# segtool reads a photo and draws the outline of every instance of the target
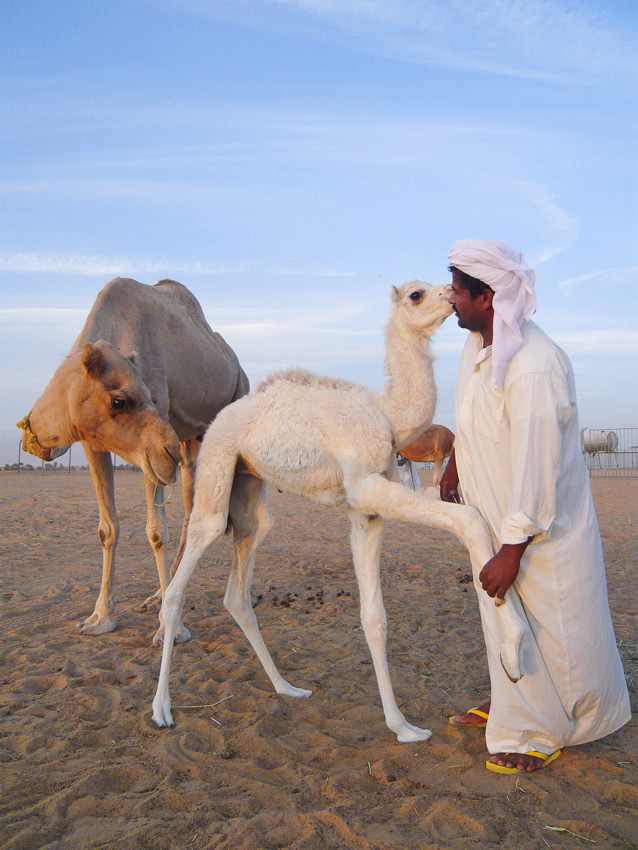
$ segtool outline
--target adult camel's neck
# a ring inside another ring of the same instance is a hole
[[[386,351],[385,370],[388,378],[381,400],[381,408],[391,424],[397,450],[408,444],[431,425],[436,405],[436,392],[430,350],[430,336],[425,334],[417,335],[412,328],[406,328],[396,321],[389,322],[386,332]]]

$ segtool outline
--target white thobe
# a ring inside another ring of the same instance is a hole
[[[407,460],[402,464],[398,465],[399,480],[401,484],[415,491],[419,490],[421,485],[416,464],[417,463]]]
[[[474,575],[488,657],[492,691],[486,738],[489,753],[540,751],[548,754],[560,747],[595,740],[613,732],[630,719],[629,698],[610,618],[601,543],[586,469],[581,450],[574,378],[569,358],[532,322],[523,323],[523,343],[508,365],[502,390],[493,388],[490,347],[482,349],[480,334],[469,335],[461,359],[457,387],[456,461],[464,501],[478,509],[490,525],[496,550],[503,544],[517,544],[533,538],[522,559],[520,571],[514,585],[514,603],[529,625],[524,652],[525,675],[516,685],[507,678],[500,661],[501,634],[498,610],[477,581],[481,566],[475,564]]]

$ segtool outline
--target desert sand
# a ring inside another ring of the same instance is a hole
[[[157,588],[154,560],[146,540],[142,477],[125,471],[115,477],[121,524],[116,590],[117,631],[102,637],[78,636],[73,625],[92,611],[100,582],[101,560],[97,538],[97,509],[89,473],[1,472],[0,481],[1,720],[0,725],[0,845],[5,848],[80,850],[87,848],[213,850],[267,850],[271,848],[387,850],[455,850],[459,848],[617,848],[638,846],[638,742],[636,720],[602,741],[566,750],[548,769],[512,778],[487,772],[483,730],[453,728],[447,718],[487,698],[489,685],[468,556],[449,535],[403,524],[390,524],[383,553],[384,593],[389,622],[388,654],[397,700],[409,721],[434,730],[429,743],[401,745],[385,726],[373,669],[358,618],[358,596],[348,548],[348,522],[344,512],[271,491],[275,528],[259,551],[252,596],[264,636],[285,678],[314,692],[308,701],[277,696],[247,642],[221,604],[232,550],[227,539],[216,543],[192,578],[184,614],[194,640],[175,649],[171,685],[176,727],[159,731],[150,720],[161,653],[151,645],[158,616],[134,612],[134,606]],[[638,511],[638,479],[597,478],[591,481],[605,549],[612,617],[628,675],[634,712],[638,701],[635,676],[638,665],[636,523]],[[168,509],[174,551],[183,515],[179,482],[173,488]]]

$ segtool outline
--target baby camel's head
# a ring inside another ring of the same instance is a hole
[[[427,335],[431,334],[452,314],[452,308],[448,300],[451,293],[450,285],[435,286],[423,281],[413,280],[399,287],[393,286],[391,292],[391,299],[393,303],[391,319],[406,324],[421,333]]]

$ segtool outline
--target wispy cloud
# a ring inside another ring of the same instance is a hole
[[[0,252],[0,271],[13,272],[54,274],[58,273],[95,276],[149,273],[154,274],[179,273],[212,275],[242,272],[249,268],[247,263],[233,264],[210,264],[199,261],[191,263],[131,259],[126,257],[102,257],[98,255],[39,253],[20,253]]]
[[[332,374],[338,363],[346,378],[349,370],[372,363],[371,373],[379,386],[383,380],[383,338],[381,324],[371,317],[369,305],[340,304],[330,307],[322,303],[314,307],[264,308],[251,310],[249,317],[241,307],[208,310],[204,303],[204,311],[213,326],[232,346],[253,383],[274,370],[296,365],[318,372]],[[21,368],[25,374],[33,360],[39,363],[44,349],[48,368],[52,370],[64,355],[83,325],[90,305],[83,308],[38,307],[0,308],[0,328],[5,341],[20,339],[28,355],[28,364],[22,356]]]
[[[521,183],[520,186],[525,197],[540,210],[548,224],[550,232],[555,237],[556,243],[544,246],[533,259],[533,265],[537,266],[553,258],[563,252],[575,241],[577,234],[576,226],[572,217],[557,204],[553,196],[545,190],[531,184]]]
[[[592,273],[562,280],[558,284],[559,288],[566,291],[570,291],[577,285],[601,278],[606,273],[602,272],[595,272],[597,273]]]
[[[336,270],[304,270],[280,268],[266,269],[268,274],[280,276],[307,277],[317,277],[321,278],[334,277],[352,277],[357,275],[357,272],[353,272]]]
[[[72,323],[86,316],[87,310],[83,308],[61,308],[39,307],[22,307],[18,308],[0,308],[0,324],[5,326],[12,325],[28,325],[32,326],[45,324],[57,326],[61,324]]]
[[[553,339],[572,357],[576,357],[584,355],[594,357],[606,357],[636,358],[638,354],[638,331],[613,327],[606,327],[595,330],[566,331],[558,330],[552,334]]]
[[[610,285],[624,283],[632,280],[638,284],[638,267],[634,267],[627,269],[607,269],[571,278],[564,279],[558,283],[559,288],[568,292],[582,284],[595,280],[604,285]]]
[[[401,59],[452,68],[534,79],[563,79],[575,83],[585,78],[589,81],[614,74],[633,65],[634,40],[615,27],[611,11],[562,0],[442,0],[162,0],[197,14],[231,19],[247,25],[347,44],[357,49]]]

